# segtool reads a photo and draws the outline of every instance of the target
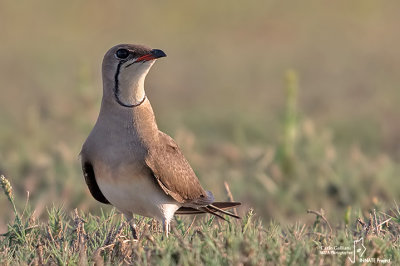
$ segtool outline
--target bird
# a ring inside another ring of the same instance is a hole
[[[227,215],[240,219],[240,217],[225,210],[239,206],[241,202],[216,202],[212,193],[202,187],[197,176],[175,141],[168,135],[158,129],[153,110],[144,88],[145,79],[150,69],[157,59],[167,56],[161,49],[153,49],[143,45],[125,44],[119,44],[109,49],[104,56],[102,64],[103,94],[100,110],[96,123],[83,145],[80,153],[83,175],[91,195],[98,201],[105,204],[111,204],[121,212],[131,224],[133,235],[137,238],[133,216],[135,214],[156,219],[162,223],[164,234],[168,237],[171,220],[175,214],[192,214],[209,213],[225,220],[222,215]]]

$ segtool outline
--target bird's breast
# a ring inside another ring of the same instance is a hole
[[[108,169],[106,170],[99,168],[95,169],[95,171],[100,171],[99,175],[96,173],[98,185],[100,189],[109,202],[123,213],[128,214],[134,213],[144,216],[156,218],[161,221],[165,216],[165,206],[170,205],[177,206],[175,210],[179,208],[178,203],[169,196],[165,194],[163,190],[157,184],[154,176],[148,171],[139,171],[131,166],[127,166],[112,170]]]

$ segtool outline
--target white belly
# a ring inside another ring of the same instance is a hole
[[[155,218],[160,221],[166,220],[170,220],[175,212],[180,207],[179,203],[165,193],[152,178],[155,178],[147,175],[127,176],[129,173],[112,173],[116,176],[108,176],[112,174],[107,171],[99,171],[104,175],[109,175],[98,177],[96,172],[96,178],[100,189],[108,201],[114,206],[126,215],[137,214],[148,217]]]

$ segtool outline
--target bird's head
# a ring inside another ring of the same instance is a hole
[[[105,54],[102,65],[103,85],[103,96],[108,98],[112,97],[115,102],[124,107],[135,107],[145,100],[144,85],[145,78],[149,70],[154,63],[156,59],[167,56],[162,50],[156,49],[152,49],[148,47],[140,45],[125,44],[121,44],[113,47]]]

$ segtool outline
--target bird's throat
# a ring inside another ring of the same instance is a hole
[[[121,72],[121,66],[119,65],[115,76],[114,93],[114,97],[118,104],[124,107],[130,107],[130,108],[138,106],[144,102],[146,98],[144,88],[144,82],[147,71],[143,72],[128,73],[124,73],[128,71]]]
[[[144,102],[146,98],[143,85],[141,86],[136,86],[132,88],[126,88],[122,87],[115,95],[116,100],[121,106],[128,107],[134,107],[138,106]]]

